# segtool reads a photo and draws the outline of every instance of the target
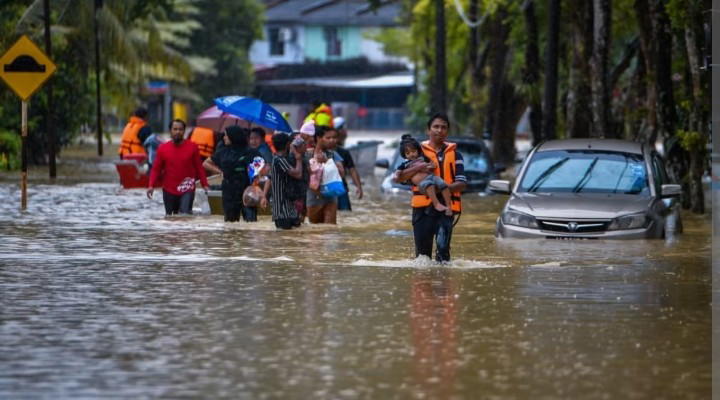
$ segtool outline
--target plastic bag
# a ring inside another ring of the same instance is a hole
[[[309,184],[309,188],[314,191],[318,191],[320,188],[324,167],[324,165],[319,163],[313,158],[309,160],[310,171]]]
[[[247,207],[259,207],[260,203],[263,193],[261,188],[254,185],[250,185],[244,190],[243,197],[243,205]]]
[[[321,180],[320,192],[323,197],[337,197],[345,194],[346,191],[337,167],[333,159],[326,161],[323,167],[322,182]]]

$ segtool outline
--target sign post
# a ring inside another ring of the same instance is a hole
[[[24,35],[0,57],[0,77],[22,100],[21,133],[22,148],[21,153],[21,208],[24,212],[27,207],[27,137],[28,129],[27,116],[28,100],[34,92],[38,90],[56,70],[55,64],[45,55],[41,49],[26,36]]]
[[[27,118],[27,101],[23,100],[22,102],[21,119],[21,190],[21,210],[26,210],[27,206],[27,131],[28,127]]]

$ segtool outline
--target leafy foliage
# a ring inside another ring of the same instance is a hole
[[[248,93],[252,87],[252,69],[248,59],[248,50],[253,40],[261,36],[263,8],[258,0],[104,0],[96,15],[94,1],[56,0],[50,2],[51,7],[53,59],[59,68],[51,79],[54,91],[53,113],[59,147],[67,144],[84,129],[91,129],[95,122],[94,112],[95,66],[94,29],[96,17],[100,28],[102,104],[105,115],[116,115],[121,121],[143,101],[143,87],[148,80],[167,80],[179,87],[186,98],[207,106],[213,97],[231,93]],[[43,0],[4,0],[0,9],[0,49],[6,49],[22,34],[26,34],[38,44],[43,44]],[[45,137],[48,102],[46,90],[41,90],[32,97],[29,109],[29,154],[31,163],[44,163],[49,148]],[[0,148],[12,150],[8,133],[19,132],[20,102],[11,91],[5,90],[0,93]]]
[[[201,29],[195,30],[190,40],[191,48],[199,55],[214,61],[214,68],[198,72],[192,88],[199,94],[200,101],[198,105],[207,107],[215,97],[232,94],[248,94],[252,89],[253,80],[252,67],[249,61],[248,50],[255,39],[262,37],[263,15],[264,11],[262,5],[256,0],[197,0],[197,7],[199,11],[196,17]]]

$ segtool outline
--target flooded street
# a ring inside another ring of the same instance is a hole
[[[493,235],[495,220],[506,197],[465,195],[464,212],[453,234],[451,266],[414,260],[408,198],[386,198],[377,190],[379,179],[366,180],[367,199],[353,201],[354,212],[338,214],[339,226],[307,226],[295,231],[276,231],[268,216],[257,223],[224,223],[221,216],[165,217],[160,195],[149,201],[142,190],[120,190],[111,162],[78,165],[90,172],[81,178],[59,174],[58,185],[48,185],[46,169],[39,169],[31,180],[27,212],[21,213],[18,175],[2,175],[0,185],[0,398],[274,398],[583,399],[710,398],[711,389],[711,217],[684,214],[685,233],[668,241],[566,241],[496,240]]]

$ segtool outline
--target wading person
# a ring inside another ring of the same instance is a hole
[[[439,176],[420,170],[409,178],[413,185],[418,188],[419,192],[431,198],[434,209],[451,217],[453,213],[449,206],[445,206],[445,204],[451,204],[451,196],[449,188],[443,179]],[[418,163],[423,162],[428,163],[432,161],[422,153],[421,144],[410,135],[408,134],[402,136],[399,151],[401,156],[407,160],[398,167],[398,171],[407,169]],[[439,202],[438,191],[442,195],[443,203]]]
[[[349,195],[349,189],[346,178],[349,174],[356,188],[356,194],[358,199],[362,199],[363,193],[362,184],[353,159],[349,151],[344,148],[347,137],[347,131],[344,117],[336,117],[334,120],[335,129],[337,133],[337,145],[335,150],[341,157],[346,176],[343,177],[343,184],[347,192],[345,194],[338,197],[338,210],[352,211]]]
[[[217,174],[222,174],[222,199],[224,215],[224,220],[228,222],[238,222],[241,215],[246,222],[255,221],[250,214],[244,211],[243,200],[243,194],[245,190],[251,183],[250,177],[248,172],[256,157],[262,158],[258,152],[248,147],[249,129],[232,126],[227,128],[224,138],[224,145],[217,150],[213,156],[205,160],[203,167]],[[261,203],[266,207],[267,201],[263,196]]]
[[[313,177],[311,177],[306,199],[308,221],[314,224],[319,223],[336,224],[338,196],[328,196],[321,194],[321,186],[313,187]],[[321,167],[327,162],[334,162],[340,176],[344,175],[341,158],[337,153],[332,150],[336,145],[337,136],[335,130],[329,127],[323,126],[318,126],[315,133],[316,144],[310,164],[312,174],[313,164]],[[320,176],[325,174],[320,170]],[[320,185],[327,183],[319,181]]]
[[[253,149],[257,150],[263,158],[268,166],[272,163],[272,152],[270,148],[267,144],[265,139],[266,133],[262,128],[258,127],[253,127],[250,131],[248,142],[248,146]]]
[[[308,151],[308,146],[299,132],[294,132],[290,137],[290,145],[298,149],[299,155],[293,152],[288,152],[288,159],[292,167],[296,167],[296,163],[302,163],[302,178],[298,181],[291,181],[290,197],[294,199],[293,203],[297,211],[300,224],[304,221],[307,211],[306,203],[309,180],[309,161],[312,156]]]
[[[290,136],[283,133],[275,133],[272,138],[274,147],[277,152],[273,157],[271,169],[272,198],[272,218],[277,228],[284,229],[290,229],[294,227],[300,226],[300,215],[294,203],[298,196],[297,187],[301,182],[303,178],[303,161],[299,162],[295,161],[293,167],[288,156],[288,147],[294,156],[295,160],[302,160],[302,145],[299,141],[290,145]]]
[[[138,107],[130,118],[122,133],[120,145],[118,151],[120,159],[122,159],[129,154],[146,154],[144,146],[145,140],[153,133],[150,127],[147,123],[147,110],[143,107]]]
[[[310,121],[314,121],[315,126],[325,126],[334,127],[333,115],[331,105],[324,102],[317,100],[312,103],[312,107],[313,111],[307,115],[304,121],[306,123]]]
[[[421,143],[421,151],[431,162],[417,162],[405,169],[397,170],[394,177],[396,182],[405,183],[414,175],[419,172],[431,173],[438,176],[444,180],[451,192],[451,204],[446,204],[452,211],[454,215],[459,215],[461,211],[461,195],[466,186],[467,180],[465,176],[462,155],[457,151],[455,143],[446,142],[450,125],[449,118],[445,114],[439,113],[432,116],[427,123],[427,132],[428,140]],[[431,258],[433,241],[436,240],[436,260],[442,262],[450,261],[450,245],[454,218],[436,210],[429,196],[421,193],[417,187],[413,186],[413,193],[411,201],[412,211],[412,221],[416,256],[423,255]]]
[[[195,180],[200,179],[203,189],[208,191],[208,184],[205,172],[202,166],[197,145],[188,140],[183,139],[186,126],[184,121],[178,119],[171,121],[170,128],[171,140],[159,146],[156,157],[151,173],[147,193],[148,198],[152,198],[155,186],[160,178],[162,179],[163,199],[166,215],[179,214],[192,214],[192,209],[195,192]]]
[[[152,166],[154,162],[157,155],[157,151],[160,145],[164,143],[159,137],[156,133],[152,133],[144,142],[143,145],[145,149],[147,154],[148,170],[148,174],[150,174],[152,170]]]

